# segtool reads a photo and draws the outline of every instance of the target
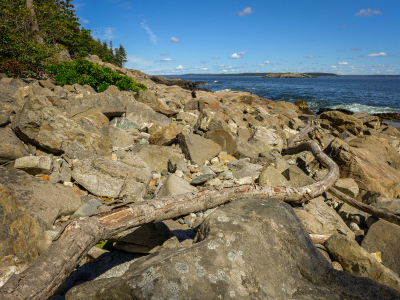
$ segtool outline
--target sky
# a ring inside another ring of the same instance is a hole
[[[194,73],[199,74],[291,72],[325,72],[346,75],[363,75],[370,74],[393,75],[400,74],[400,0],[265,0],[249,1],[223,0],[181,1],[176,0],[162,1],[99,0],[95,1],[83,0],[73,0],[76,14],[82,26],[91,31],[93,37],[102,41],[112,41],[114,48],[122,44],[128,55],[128,61],[124,67],[140,70],[151,75],[174,75]]]

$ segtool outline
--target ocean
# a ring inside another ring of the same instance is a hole
[[[368,113],[393,112],[400,112],[400,77],[330,77],[308,78],[264,78],[253,76],[203,76],[187,75],[185,76],[168,76],[170,79],[176,77],[193,81],[200,81],[205,82],[208,84],[198,86],[213,91],[229,90],[236,91],[245,91],[253,93],[259,96],[278,101],[283,101],[294,102],[299,99],[306,100],[312,111],[317,111],[319,107],[338,108],[344,108],[355,112],[364,111]]]

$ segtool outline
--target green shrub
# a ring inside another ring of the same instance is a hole
[[[72,85],[76,83],[83,85],[87,84],[94,88],[98,92],[103,92],[111,85],[116,85],[120,91],[132,91],[147,90],[147,88],[144,84],[137,83],[130,77],[120,74],[107,67],[102,67],[84,59],[76,59],[75,61],[67,62],[61,62],[63,63],[49,65],[46,70],[47,72],[55,75],[54,78],[55,83],[59,85]]]

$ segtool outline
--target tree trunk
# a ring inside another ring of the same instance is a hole
[[[35,9],[34,10],[33,0],[26,0],[26,6],[30,13],[30,18],[31,32],[39,43],[43,44],[43,39],[40,35],[39,28],[36,18]]]

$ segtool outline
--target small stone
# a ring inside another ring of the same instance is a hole
[[[218,164],[214,164],[210,166],[210,168],[213,172],[217,173],[221,173],[224,172],[229,171],[229,170],[228,166],[222,163],[216,163]]]
[[[192,180],[190,184],[193,185],[199,185],[203,184],[209,180],[213,178],[214,178],[215,175],[209,174],[203,174],[205,175],[201,175],[196,177]]]
[[[233,174],[231,173],[233,172],[226,171],[221,173],[220,173],[218,177],[219,179],[224,180],[230,180],[234,178]]]
[[[211,164],[218,164],[220,162],[218,157],[215,157],[211,159]]]
[[[356,223],[352,222],[349,224],[349,228],[354,232],[355,232],[361,229],[359,227]]]
[[[236,183],[240,185],[253,184],[254,182],[253,177],[249,176],[248,177],[244,177],[237,180],[236,179]]]
[[[218,178],[213,178],[209,180],[203,185],[208,186],[215,186],[222,185],[222,183],[220,179]]]
[[[342,271],[343,271],[343,268],[340,263],[336,261],[332,261],[332,267],[337,270]]]
[[[374,252],[376,253],[371,253],[371,255],[381,263],[384,261],[382,261],[381,252]]]
[[[206,174],[210,174],[215,175],[215,173],[210,167],[206,165],[203,165],[198,168],[198,169],[201,173]]]
[[[175,173],[175,175],[179,176],[177,177],[183,178],[184,177],[184,173],[180,170],[177,170]]]

